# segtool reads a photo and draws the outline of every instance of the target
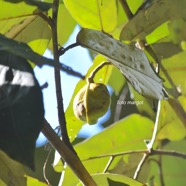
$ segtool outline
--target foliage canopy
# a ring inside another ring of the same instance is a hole
[[[30,186],[56,185],[72,186],[92,183],[99,185],[123,185],[142,186],[146,184],[162,186],[167,185],[172,186],[176,185],[185,186],[186,158],[186,78],[185,74],[186,64],[186,20],[186,0],[179,0],[179,3],[173,0],[150,0],[146,1],[140,0],[136,1],[130,0],[65,0],[61,1],[53,0],[38,1],[34,0],[1,0],[0,5],[0,118],[0,171],[0,185]],[[74,98],[81,88],[86,84],[86,80],[103,62],[109,60],[113,65],[107,65],[97,70],[93,80],[97,83],[103,83],[111,87],[112,91],[111,97],[110,116],[102,125],[105,129],[98,134],[86,140],[77,138],[79,131],[85,122],[77,119],[73,112],[73,102]],[[49,138],[45,127],[41,130],[55,148],[50,149],[49,157],[43,147],[34,149],[35,141],[45,122],[41,91],[32,69],[36,65],[49,65],[55,68],[56,85],[56,94],[58,102],[58,108],[59,122],[63,132],[66,126],[68,133],[67,140],[62,134],[63,140],[49,132]],[[84,79],[78,72],[62,64],[58,63],[60,55],[73,49],[77,44],[89,49],[93,62]],[[71,100],[65,114],[59,103],[62,99],[60,92],[63,82],[58,75],[61,69],[72,75],[81,77],[75,89]],[[83,27],[77,37],[77,43],[70,47],[59,49],[59,45],[63,46],[70,36],[77,24]],[[69,148],[63,147],[63,142],[68,146],[68,136],[78,156],[79,160]],[[53,51],[54,59],[49,59],[42,56],[46,49]],[[35,173],[23,166],[25,165],[33,168],[34,151],[35,151]],[[42,174],[43,166],[47,161],[47,166]],[[23,79],[15,78],[19,75]],[[23,100],[20,104],[19,98]],[[33,82],[31,87],[29,82]],[[12,96],[11,91],[15,91]]]

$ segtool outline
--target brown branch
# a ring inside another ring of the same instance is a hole
[[[80,160],[69,148],[58,136],[51,127],[49,123],[45,120],[44,122],[44,126],[43,127],[42,132],[52,145],[57,151],[60,154],[62,158],[68,165],[76,175],[81,181],[84,185],[89,186],[96,186],[96,184],[81,162]]]
[[[65,114],[64,113],[63,101],[61,84],[61,80],[60,73],[59,69],[56,68],[54,69],[55,79],[56,97],[57,99],[58,117],[60,127],[63,140],[75,154],[75,151],[72,146],[69,139],[67,131]],[[57,25],[57,18],[58,14],[59,0],[55,0],[53,1],[52,12],[52,20],[54,24],[53,23],[52,32],[53,48],[53,52],[55,64],[60,64],[59,61],[58,43]]]
[[[126,1],[127,0],[120,0],[120,2],[126,15],[129,20],[133,18],[133,14],[130,9]]]
[[[59,56],[63,55],[64,53],[68,51],[68,50],[78,46],[80,45],[78,43],[74,43],[70,45],[65,48],[61,47],[59,50]]]

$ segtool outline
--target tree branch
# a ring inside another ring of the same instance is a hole
[[[130,9],[126,1],[127,0],[120,0],[120,2],[126,15],[129,20],[133,18],[133,14]]]
[[[78,46],[80,45],[78,43],[74,43],[70,45],[65,48],[61,47],[59,50],[59,56],[63,55],[64,53],[68,51],[68,50]]]
[[[63,159],[69,166],[76,175],[81,181],[84,185],[89,186],[96,186],[96,184],[81,162],[80,160],[69,148],[57,135],[46,120],[44,121],[44,125],[42,131],[42,132],[45,136],[50,142],[55,149],[56,149]]]
[[[71,144],[68,135],[66,125],[66,120],[64,112],[63,101],[61,84],[61,80],[60,73],[59,69],[56,68],[54,69],[55,79],[56,96],[57,100],[58,116],[58,118],[60,127],[63,140],[70,149],[75,153],[76,153]],[[52,28],[52,34],[53,46],[53,50],[54,60],[56,64],[60,64],[59,61],[58,43],[57,25],[57,18],[58,14],[59,0],[54,0],[53,3],[52,16],[52,20],[54,24]]]

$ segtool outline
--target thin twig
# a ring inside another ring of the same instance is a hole
[[[107,65],[112,65],[112,63],[110,62],[104,62],[102,63],[94,69],[90,75],[87,80],[89,83],[94,82],[93,80],[97,72],[102,68]]]
[[[83,160],[81,161],[86,161],[96,159],[108,157],[113,157],[122,156],[130,154],[139,154],[146,153],[150,155],[150,156],[157,155],[164,155],[177,157],[186,159],[186,154],[181,152],[172,151],[168,150],[157,149],[155,150],[151,149],[151,150],[146,149],[144,150],[136,150],[124,152],[117,153],[111,154],[107,154],[95,156],[93,156]]]
[[[137,179],[142,168],[142,167],[144,164],[149,155],[150,154],[145,153],[142,158],[138,165],[133,177],[133,179]]]
[[[75,149],[74,151],[73,147],[70,142],[67,130],[66,124],[66,120],[64,112],[63,101],[61,84],[61,80],[60,73],[59,69],[56,68],[54,69],[55,79],[56,96],[57,100],[58,116],[58,118],[60,127],[63,140],[76,155]],[[58,14],[59,0],[54,0],[53,3],[52,16],[52,20],[54,24],[52,28],[52,32],[53,48],[54,60],[56,64],[60,64],[59,61],[58,43],[57,25],[57,18]]]
[[[95,159],[109,157],[113,156],[111,157],[115,157],[120,156],[131,154],[142,153],[146,153],[149,151],[147,150],[132,150],[134,151],[120,152],[122,153],[109,154],[101,155],[90,157],[87,159],[81,160],[84,161]]]
[[[44,178],[48,185],[48,186],[52,186],[49,181],[46,175],[46,167],[50,156],[51,152],[52,149],[50,148],[48,153],[47,156],[47,157],[44,164],[43,169],[43,174]]]
[[[64,53],[68,51],[68,50],[78,46],[80,45],[78,43],[74,43],[70,45],[65,48],[61,47],[59,50],[59,56],[63,55]]]
[[[152,148],[150,155],[164,155],[177,157],[181,158],[186,159],[186,154],[181,152],[167,150],[163,150],[159,149],[153,150]]]
[[[162,162],[162,158],[160,155],[159,160],[153,159],[149,159],[148,162],[155,162],[158,166],[159,170],[159,174],[160,182],[161,186],[165,186],[164,182],[163,173],[162,167],[162,163],[161,160]]]
[[[61,69],[68,74],[72,75],[76,77],[78,77],[82,79],[86,78],[85,77],[85,76],[78,72],[74,70],[70,67],[66,65],[62,64],[59,65],[61,65]]]
[[[134,177],[132,178],[137,179],[142,168],[142,167],[146,160],[149,154],[150,153],[151,153],[153,146],[153,145],[155,141],[158,129],[158,123],[160,114],[161,102],[160,100],[158,103],[158,105],[156,119],[155,123],[152,137],[150,143],[147,145],[149,153],[145,153],[142,158],[140,162],[137,167],[136,172],[135,170]]]
[[[111,156],[103,172],[104,173],[106,173],[112,162],[113,162],[114,158],[115,157]]]
[[[60,139],[56,133],[54,131],[50,125],[45,119],[44,121],[44,125],[42,131],[42,132],[45,136],[50,142],[55,149],[56,149],[63,159],[68,165],[76,175],[81,181],[84,185],[89,186],[96,186],[96,184],[81,162],[79,158],[74,154],[64,142],[65,141],[61,140]]]
[[[123,8],[126,15],[129,20],[133,18],[133,14],[130,9],[126,1],[127,0],[120,0],[120,2]]]
[[[158,163],[159,167],[159,171],[160,181],[161,186],[165,186],[164,181],[163,171],[162,166],[162,156],[159,156],[159,161],[158,159],[159,165]]]
[[[151,140],[150,139],[150,143],[147,144],[148,149],[151,150],[152,150],[154,142],[155,142],[156,137],[158,130],[158,123],[160,114],[161,106],[161,101],[158,101],[158,104],[156,118],[154,128]]]

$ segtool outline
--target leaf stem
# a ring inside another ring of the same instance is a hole
[[[90,75],[87,80],[88,84],[89,83],[95,82],[93,80],[97,72],[102,68],[107,65],[112,65],[112,63],[110,62],[104,62],[102,63],[95,68]]]

